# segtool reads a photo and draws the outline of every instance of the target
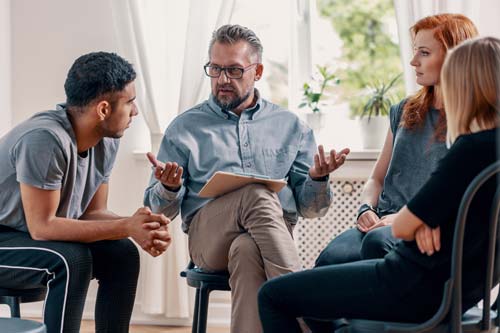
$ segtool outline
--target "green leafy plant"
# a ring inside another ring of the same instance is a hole
[[[368,85],[370,92],[361,112],[360,117],[368,116],[368,121],[372,116],[379,116],[377,115],[388,116],[391,105],[394,104],[394,99],[391,90],[394,86],[401,76],[401,73],[396,76],[387,84],[384,82],[377,81],[376,83]]]
[[[337,85],[340,83],[339,78],[326,66],[319,66],[318,64],[317,68],[320,76],[318,79],[314,80],[318,87],[319,87],[319,91],[313,88],[312,84],[304,83],[303,88],[303,102],[299,106],[299,108],[307,107],[314,112],[320,112],[319,104],[323,95],[324,97],[325,90],[328,86]]]
[[[340,64],[337,73],[342,79],[342,86],[338,90],[339,100],[350,103],[351,117],[359,116],[365,103],[366,97],[358,92],[364,91],[370,83],[381,78],[387,82],[387,78],[392,78],[402,71],[398,38],[393,27],[396,23],[396,17],[393,0],[315,0],[321,17],[329,20],[333,28],[342,42],[341,55],[336,61]],[[404,82],[400,79],[391,90],[400,95],[405,95]]]

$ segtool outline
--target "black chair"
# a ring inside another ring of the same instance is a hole
[[[46,292],[46,288],[19,289],[0,288],[0,304],[5,304],[9,306],[12,318],[20,318],[20,303],[25,303],[41,301],[45,299]]]
[[[205,333],[206,331],[209,297],[210,292],[214,290],[228,291],[231,290],[229,284],[229,272],[208,273],[195,266],[191,260],[186,269],[180,273],[181,277],[185,277],[188,285],[192,287],[196,288],[195,305],[193,318],[192,333]]]
[[[489,229],[488,260],[485,275],[483,306],[482,310],[476,307],[471,309],[462,316],[462,265],[464,232],[467,214],[472,200],[479,189],[486,181],[500,172],[500,160],[480,172],[469,185],[461,201],[454,233],[452,253],[451,273],[450,278],[445,284],[442,302],[436,314],[426,322],[417,324],[413,323],[402,323],[355,319],[347,319],[347,325],[336,329],[334,333],[357,333],[386,332],[397,333],[401,332],[452,333],[465,332],[469,333],[484,332],[496,332],[499,326],[498,303],[495,311],[491,311],[491,289],[497,282],[500,257],[496,248],[497,239],[500,239],[500,230],[498,226],[500,210],[500,188],[497,189],[494,199],[491,214]]]

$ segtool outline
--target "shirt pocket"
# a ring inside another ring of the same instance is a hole
[[[290,170],[296,155],[297,151],[291,147],[284,148],[263,148],[263,158],[265,165],[266,170],[266,174],[272,178],[276,179],[280,179],[285,178],[288,174]]]

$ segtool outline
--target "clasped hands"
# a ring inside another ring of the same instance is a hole
[[[170,220],[162,214],[155,214],[147,207],[142,207],[137,210],[134,215],[128,218],[127,221],[128,234],[138,245],[152,256],[156,257],[165,252],[171,242],[171,237],[168,226]]]

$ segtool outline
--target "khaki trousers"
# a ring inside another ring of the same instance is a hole
[[[261,285],[268,279],[299,270],[300,262],[292,236],[292,227],[283,219],[283,212],[277,194],[270,191],[263,185],[252,184],[218,198],[205,206],[194,216],[189,229],[189,249],[191,257],[194,263],[201,268],[208,271],[229,271],[232,297],[231,333],[257,333],[262,332],[258,311],[257,294]]]

